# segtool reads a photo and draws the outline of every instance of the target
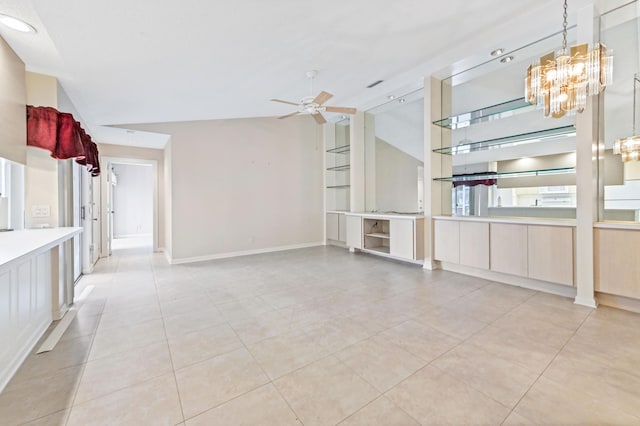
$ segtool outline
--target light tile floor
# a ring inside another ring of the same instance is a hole
[[[640,425],[640,315],[603,307],[593,311],[564,298],[442,271],[427,271],[417,266],[398,263],[333,247],[314,248],[169,267],[163,257],[144,248],[126,247],[98,263],[95,273],[82,279],[80,286],[96,286],[54,352],[30,356],[0,397],[0,424],[5,425],[319,425],[566,424]]]

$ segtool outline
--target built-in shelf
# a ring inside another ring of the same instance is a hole
[[[455,146],[435,149],[432,152],[451,155],[456,155],[492,149],[509,147],[524,144],[571,137],[576,135],[576,128],[572,125],[525,133],[504,137],[468,143],[462,143]]]
[[[329,171],[346,171],[350,170],[350,165],[348,164],[346,165],[337,166],[333,167],[330,167],[325,170]]]
[[[455,129],[466,127],[475,124],[492,120],[504,118],[535,109],[535,105],[530,104],[523,98],[520,98],[476,110],[448,117],[433,122],[433,124],[446,128]]]
[[[335,185],[333,186],[328,186],[325,188],[330,189],[346,189],[350,188],[350,185]]]
[[[385,233],[369,233],[364,235],[371,237],[386,239],[390,239],[389,234]]]
[[[390,247],[388,246],[379,246],[375,247],[367,247],[364,249],[371,251],[387,254],[390,254]]]
[[[467,182],[481,180],[508,178],[528,177],[575,173],[575,167],[569,167],[567,168],[559,168],[535,170],[494,173],[482,173],[463,175],[459,175],[446,177],[434,178],[433,181],[458,182]]]
[[[326,151],[327,153],[344,154],[349,153],[350,151],[350,145],[343,145],[345,146],[341,146],[330,149]]]

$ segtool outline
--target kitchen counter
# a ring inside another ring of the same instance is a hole
[[[49,228],[20,230],[4,232],[0,232],[0,271],[4,271],[13,265],[20,262],[30,256],[36,255],[51,249],[52,248],[82,232],[82,227],[61,227],[59,228]]]

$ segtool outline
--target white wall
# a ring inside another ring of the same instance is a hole
[[[25,102],[26,98],[25,79],[25,65],[0,36],[0,157],[22,164],[26,164],[26,125]]]
[[[323,181],[322,164],[323,150],[321,130],[310,117],[305,116],[282,120],[267,118],[237,119],[137,125],[128,127],[171,135],[171,246],[169,250],[174,261],[196,260],[232,254],[322,243],[323,236]]]
[[[151,165],[119,164],[114,164],[113,168],[117,179],[117,184],[113,189],[114,229],[114,238],[137,235],[151,235],[153,231],[153,191],[154,185]]]
[[[376,210],[381,211],[413,212],[417,212],[419,208],[418,197],[418,167],[424,164],[384,141],[376,139],[376,180],[375,184],[376,194]]]

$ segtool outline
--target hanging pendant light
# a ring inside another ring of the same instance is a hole
[[[635,161],[640,161],[640,135],[636,135],[636,107],[637,87],[640,82],[640,77],[637,73],[634,77],[633,104],[633,121],[632,136],[617,139],[614,143],[613,150],[614,154],[621,155],[622,162]]]
[[[551,52],[541,57],[539,63],[529,66],[525,80],[525,99],[530,103],[544,109],[545,117],[559,118],[565,115],[583,111],[587,102],[587,97],[599,94],[612,80],[612,55],[607,53],[606,47],[601,43],[597,43],[593,50],[589,50],[588,44],[574,45],[567,51],[567,0],[564,0],[564,6],[562,35],[563,39],[562,49],[556,54]]]

